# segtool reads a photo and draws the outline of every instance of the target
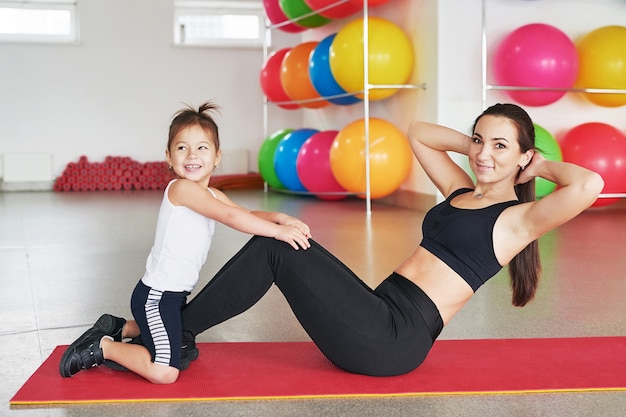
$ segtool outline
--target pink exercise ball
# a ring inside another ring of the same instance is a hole
[[[576,47],[569,37],[559,29],[543,23],[534,23],[520,27],[509,34],[498,46],[494,56],[494,75],[497,83],[505,86],[560,88],[570,88],[574,86],[577,77],[579,61]],[[565,95],[567,91],[528,91],[508,90],[507,94],[518,103],[530,106],[543,106],[555,102]]]
[[[279,0],[263,0],[264,7],[266,15],[272,25],[277,25],[286,21],[289,20],[280,7]],[[298,33],[303,31],[307,29],[294,23],[287,23],[289,24],[282,25],[277,28],[281,30],[290,33]]]
[[[615,193],[626,193],[626,137],[619,129],[604,123],[592,122],[579,125],[571,129],[561,138],[560,143],[564,161],[573,163],[582,166],[598,173],[602,176],[605,183],[602,193],[608,194]],[[620,200],[615,198],[600,198],[593,205],[594,207],[607,206]]]
[[[274,52],[269,56],[264,64],[260,73],[260,81],[261,87],[265,95],[270,102],[288,102],[292,100],[287,94],[284,89],[281,82],[281,75],[282,63],[285,56],[292,48],[284,48]],[[293,104],[280,104],[277,106],[287,109],[295,109],[299,108],[298,104]]]
[[[338,133],[338,130],[328,130],[315,133],[307,139],[301,147],[298,154],[296,162],[297,175],[305,188],[310,192],[315,194],[318,198],[326,200],[337,200],[345,198],[347,195],[319,194],[315,193],[334,193],[347,191],[337,182],[332,172],[330,164],[330,150],[334,140]]]

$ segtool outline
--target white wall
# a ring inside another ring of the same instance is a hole
[[[103,160],[106,155],[129,156],[141,162],[163,160],[168,128],[172,114],[186,103],[196,106],[208,98],[216,101],[222,108],[218,121],[223,149],[249,148],[254,151],[262,144],[262,96],[258,80],[262,59],[262,49],[217,49],[172,47],[172,2],[148,0],[109,0],[105,1],[79,1],[81,42],[77,45],[56,45],[0,44],[0,153],[53,153],[54,176],[61,174],[67,163],[83,155],[94,161]]]
[[[142,162],[162,159],[170,117],[184,103],[198,105],[202,100],[213,99],[223,107],[219,120],[224,149],[248,148],[250,152],[250,169],[256,170],[257,151],[263,140],[262,94],[259,84],[259,73],[263,59],[261,50],[243,49],[176,48],[171,45],[172,5],[170,1],[136,0],[108,0],[104,1],[79,1],[81,43],[73,46],[0,44],[0,153],[47,152],[54,155],[54,175],[59,175],[67,163],[85,154],[92,160],[101,160],[107,155],[129,156]],[[404,91],[386,100],[372,103],[372,115],[387,118],[403,130],[413,118],[439,122],[466,132],[482,108],[481,61],[482,0],[391,0],[388,4],[370,10],[371,14],[392,19],[413,38],[417,60],[411,83],[427,83],[427,90]],[[619,0],[485,0],[489,51],[509,32],[526,23],[543,22],[557,26],[575,40],[595,28],[610,24],[626,26],[626,2]],[[626,106],[613,109],[592,105],[575,94],[569,94],[558,102],[544,107],[528,108],[535,121],[557,136],[577,124],[589,121],[604,121],[626,131]],[[331,109],[286,111],[270,105],[270,132],[287,127],[338,128],[363,114],[356,106],[336,106]],[[322,39],[325,33],[336,31],[344,22],[335,22],[327,27],[297,36],[274,31],[276,45],[293,45],[310,38]],[[403,188],[434,195],[434,189],[417,165]],[[503,92],[488,92],[488,104],[510,100]]]

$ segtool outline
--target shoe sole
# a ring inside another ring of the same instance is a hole
[[[75,352],[77,346],[82,344],[92,336],[95,330],[106,333],[114,326],[115,321],[113,317],[107,314],[103,314],[96,322],[93,327],[92,327],[86,331],[69,346],[65,351],[62,356],[59,367],[60,372],[63,377],[70,377],[74,375],[70,373],[68,359],[70,359]]]
[[[68,363],[68,359],[75,353],[68,348],[64,353],[61,359],[59,367],[59,371],[62,377],[67,378],[67,377],[71,377],[74,375],[71,373],[70,364]],[[71,355],[68,353],[71,352]]]
[[[196,360],[199,356],[199,351],[197,347],[195,347],[193,348],[188,350],[188,353],[184,357],[190,361],[192,361]]]
[[[102,314],[99,318],[95,323],[93,327],[97,328],[106,334],[112,333],[116,325],[116,321],[114,317],[108,314]]]
[[[97,320],[93,327],[98,328],[107,335],[113,337],[115,341],[122,341],[122,334],[123,328],[126,323],[126,319],[116,317],[112,315],[105,313]],[[122,326],[118,328],[118,321],[122,320]]]

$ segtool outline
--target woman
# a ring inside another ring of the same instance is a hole
[[[510,264],[514,305],[523,306],[533,298],[540,271],[536,240],[545,233],[570,220],[592,204],[604,186],[599,174],[572,164],[547,160],[535,151],[533,122],[524,110],[513,104],[496,104],[478,117],[469,136],[441,126],[414,121],[409,128],[409,139],[416,157],[430,178],[446,199],[427,213],[423,225],[423,240],[410,257],[403,262],[376,289],[370,289],[346,266],[313,240],[309,249],[296,251],[282,242],[255,236],[227,263],[183,311],[183,344],[193,348],[195,335],[246,310],[257,302],[274,283],[281,290],[303,327],[322,352],[337,366],[349,372],[378,376],[397,375],[411,371],[422,363],[442,329],[482,284],[494,275],[505,265]],[[537,202],[534,198],[534,180],[537,176],[558,183],[558,189]],[[467,155],[476,178],[476,183],[447,155],[448,150]]]

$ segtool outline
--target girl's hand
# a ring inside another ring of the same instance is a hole
[[[276,235],[273,237],[276,239],[287,243],[291,245],[295,250],[300,250],[298,248],[307,249],[311,246],[309,241],[310,235],[306,232],[302,231],[300,225],[278,225],[278,229]],[[306,229],[308,230],[308,226]]]
[[[307,238],[311,238],[311,235],[309,226],[300,220],[287,214],[283,220],[282,218],[280,224],[282,225],[295,227],[297,229]]]

